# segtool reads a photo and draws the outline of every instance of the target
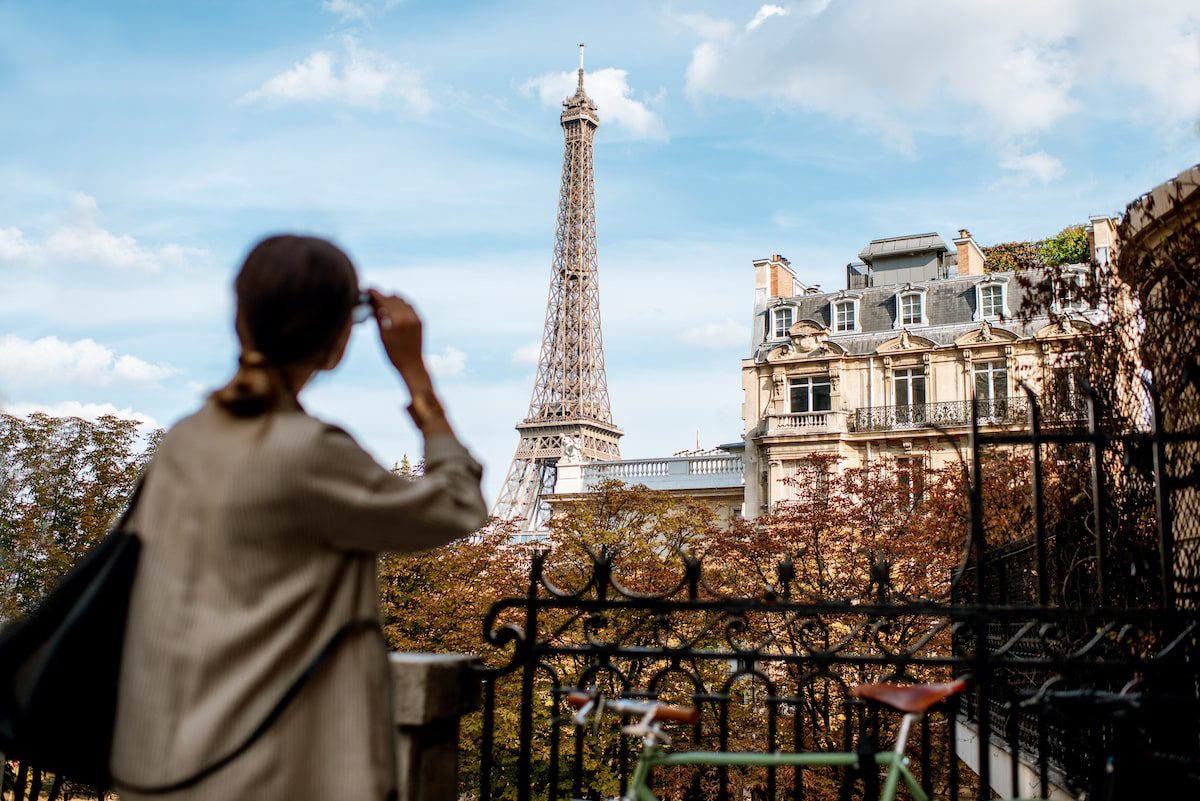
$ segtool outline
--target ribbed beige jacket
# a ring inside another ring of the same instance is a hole
[[[156,785],[176,781],[206,766],[239,745],[262,720],[304,666],[345,622],[378,615],[376,553],[383,551],[413,551],[434,547],[478,528],[485,520],[480,466],[452,436],[434,436],[426,442],[425,475],[413,481],[397,477],[376,463],[348,434],[293,407],[250,421],[234,418],[212,402],[168,431],[151,463],[131,524],[144,543],[133,593],[121,673],[112,768],[122,800],[144,798],[119,784]],[[377,635],[358,634],[338,649],[265,736],[239,759],[193,788],[149,799],[254,799],[258,801],[383,800],[395,789],[395,774],[386,650]]]

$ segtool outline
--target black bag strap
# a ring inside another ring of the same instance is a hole
[[[148,471],[143,470],[137,478],[126,505],[114,525],[109,528],[110,532],[115,532],[124,531],[128,522],[134,511],[143,489],[146,479]]]
[[[288,688],[279,700],[259,724],[242,743],[228,753],[187,778],[165,785],[140,785],[123,781],[114,776],[114,785],[145,794],[164,794],[190,788],[223,768],[240,756],[265,734],[321,667],[334,653],[338,647],[352,635],[364,631],[375,631],[382,639],[383,635],[379,622],[374,619],[359,619],[345,624],[335,632]]]

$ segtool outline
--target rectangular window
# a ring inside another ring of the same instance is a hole
[[[901,500],[911,509],[917,505],[922,499],[925,486],[925,480],[923,459],[919,457],[905,457],[897,459],[897,479]]]
[[[998,285],[982,286],[980,290],[981,306],[981,313],[983,318],[1000,318],[1003,313],[1003,287]]]
[[[835,331],[841,332],[852,331],[856,330],[856,324],[855,305],[853,301],[843,301],[835,304]]]
[[[790,307],[782,307],[774,311],[774,338],[782,338],[787,336],[788,329],[792,326],[793,320],[793,309]]]
[[[1087,305],[1083,295],[1083,276],[1075,273],[1061,275],[1058,281],[1058,299],[1060,310],[1077,310],[1084,309]]]
[[[919,293],[912,293],[901,296],[900,300],[901,314],[901,325],[917,325],[922,323],[922,302],[923,296]]]
[[[921,425],[925,423],[926,403],[926,378],[924,368],[895,369],[893,377],[896,425]]]
[[[790,405],[790,412],[794,414],[827,411],[831,410],[831,390],[830,383],[827,377],[793,378],[789,383]]]
[[[1008,388],[1006,362],[1002,360],[975,362],[974,369],[976,409],[979,418],[993,419],[1006,417],[1007,405]]]
[[[828,505],[829,493],[829,473],[823,465],[804,460],[795,461],[787,460],[782,463],[784,480],[779,488],[776,500],[790,502],[802,502],[810,504],[815,508],[823,508]]]
[[[1045,414],[1053,419],[1066,420],[1081,419],[1085,417],[1085,396],[1079,381],[1080,369],[1069,365],[1063,365],[1052,368],[1049,378],[1049,392],[1044,394],[1043,405]]]

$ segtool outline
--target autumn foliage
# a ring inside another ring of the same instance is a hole
[[[0,487],[0,620],[13,619],[29,612],[83,554],[88,553],[105,535],[115,516],[123,509],[138,475],[154,450],[161,432],[142,435],[136,422],[108,415],[93,421],[67,417],[54,417],[39,413],[21,417],[0,413],[0,453],[4,477]]]

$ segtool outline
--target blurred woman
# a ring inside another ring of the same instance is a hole
[[[236,280],[236,329],[242,347],[235,376],[198,411],[169,430],[150,465],[130,522],[143,543],[124,647],[112,765],[122,799],[388,799],[396,790],[386,646],[370,622],[378,619],[376,555],[382,551],[412,551],[434,547],[474,531],[486,520],[479,465],[457,440],[435,393],[422,356],[422,323],[406,300],[373,290],[362,292],[350,258],[330,242],[310,237],[274,236],[259,243],[249,254]],[[381,468],[345,431],[306,414],[296,396],[313,375],[339,365],[356,319],[373,319],[387,356],[410,392],[409,414],[425,438],[425,475],[410,481]],[[250,739],[306,667],[318,662],[310,677],[265,732],[238,756],[195,783],[165,794],[149,792],[212,768]]]

